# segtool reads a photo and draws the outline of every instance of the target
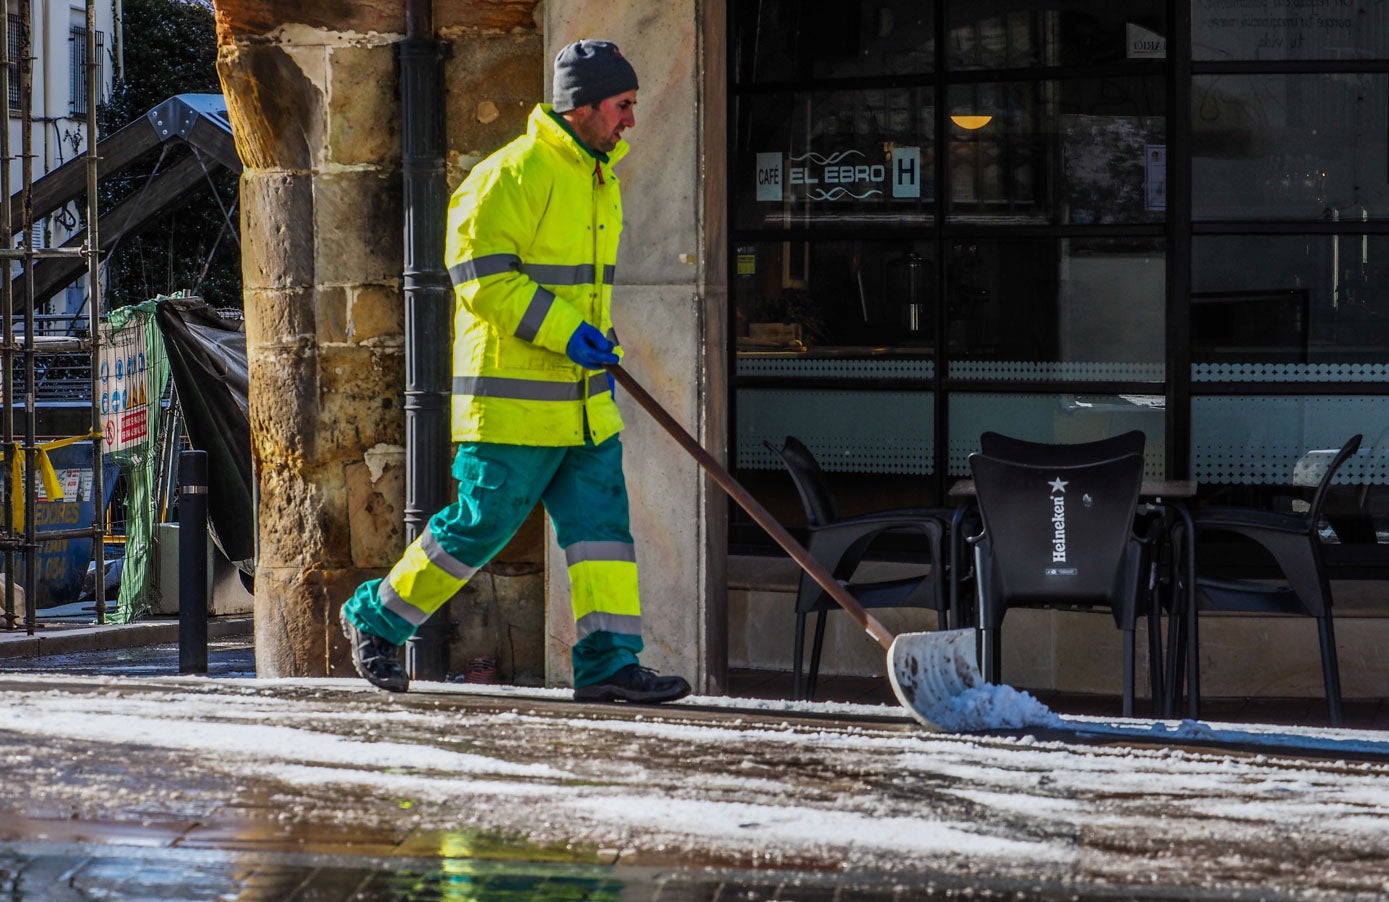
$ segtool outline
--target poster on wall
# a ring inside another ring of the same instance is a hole
[[[106,453],[136,450],[150,440],[149,430],[150,376],[146,348],[145,321],[136,319],[120,329],[112,329],[109,324],[102,324],[101,332],[102,351],[99,364],[99,392],[103,436]]]

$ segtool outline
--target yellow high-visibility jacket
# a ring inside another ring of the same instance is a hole
[[[566,344],[580,323],[588,321],[616,343],[611,317],[611,296],[622,217],[619,183],[611,168],[629,149],[624,140],[601,163],[549,114],[550,106],[541,103],[530,113],[528,131],[478,164],[450,198],[445,255],[455,295],[451,432],[453,440],[548,446],[583,445],[586,431],[597,444],[621,430],[622,422],[605,373],[583,369],[566,357]]]

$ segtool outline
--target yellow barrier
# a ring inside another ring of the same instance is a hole
[[[43,483],[47,501],[62,501],[65,497],[65,492],[48,455],[49,451],[82,441],[86,441],[100,436],[100,431],[94,431],[85,435],[65,438],[39,444],[36,448],[39,473]],[[19,487],[23,484],[25,465],[25,452],[17,447],[11,465],[11,476],[12,496],[15,500],[13,514],[13,530],[18,533],[23,531],[25,520],[25,494]]]

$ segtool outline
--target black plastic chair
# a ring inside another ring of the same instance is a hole
[[[1219,507],[1197,508],[1192,517],[1197,539],[1215,533],[1238,534],[1267,550],[1283,575],[1282,583],[1208,578],[1198,574],[1195,581],[1195,614],[1186,614],[1185,648],[1175,658],[1188,654],[1189,716],[1196,719],[1199,711],[1199,657],[1198,628],[1199,612],[1210,611],[1263,613],[1306,616],[1316,618],[1330,724],[1338,727],[1342,721],[1342,702],[1332,614],[1332,599],[1324,562],[1319,526],[1326,499],[1336,472],[1359,449],[1363,435],[1353,435],[1336,454],[1322,476],[1305,515],[1246,508]],[[1181,641],[1182,631],[1174,628],[1169,641]]]
[[[1130,454],[1144,456],[1146,448],[1146,434],[1140,430],[1131,431],[1091,441],[1068,443],[1046,443],[1022,439],[995,432],[985,432],[980,435],[980,452],[989,457],[1036,465],[1072,465],[1103,461]],[[1170,529],[1176,514],[1165,505],[1140,502],[1134,532],[1146,535],[1156,530]],[[1161,635],[1154,631],[1149,637],[1151,648],[1155,653],[1161,646]],[[1154,519],[1161,519],[1161,528],[1154,523]],[[1170,583],[1164,583],[1163,590],[1170,588]]]
[[[1103,461],[1130,454],[1144,455],[1147,435],[1139,429],[1093,441],[1074,443],[1045,443],[1022,439],[991,431],[980,434],[980,452],[988,457],[1038,465],[1072,465],[1096,461]]]
[[[868,609],[912,607],[935,609],[942,627],[947,624],[949,603],[945,588],[946,572],[942,548],[952,511],[928,508],[895,509],[851,517],[841,517],[828,481],[811,451],[797,439],[788,435],[782,448],[763,442],[784,460],[803,503],[808,529],[807,550],[838,579],[858,602]],[[795,605],[794,699],[813,699],[828,612],[841,608],[808,574],[801,574]],[[914,532],[922,535],[931,560],[930,571],[923,575],[891,580],[855,582],[853,576],[875,541],[890,532]],[[808,614],[817,613],[806,692],[802,695],[805,625]]]
[[[1157,606],[1153,603],[1155,578],[1152,551],[1161,523],[1135,520],[1145,461],[1139,453],[1067,466],[1003,460],[977,452],[969,458],[984,530],[969,540],[974,546],[984,676],[995,683],[1000,679],[1000,632],[1007,611],[1014,608],[1110,609],[1123,636],[1123,714],[1132,715],[1135,691],[1135,632],[1138,615],[1148,616],[1149,663],[1155,710],[1163,697]],[[1144,525],[1145,533],[1134,533],[1135,523]]]

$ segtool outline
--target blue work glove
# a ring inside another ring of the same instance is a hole
[[[619,363],[619,357],[613,353],[613,344],[607,340],[599,330],[585,321],[575,331],[567,343],[566,354],[575,363],[587,369],[602,369],[605,365]]]

